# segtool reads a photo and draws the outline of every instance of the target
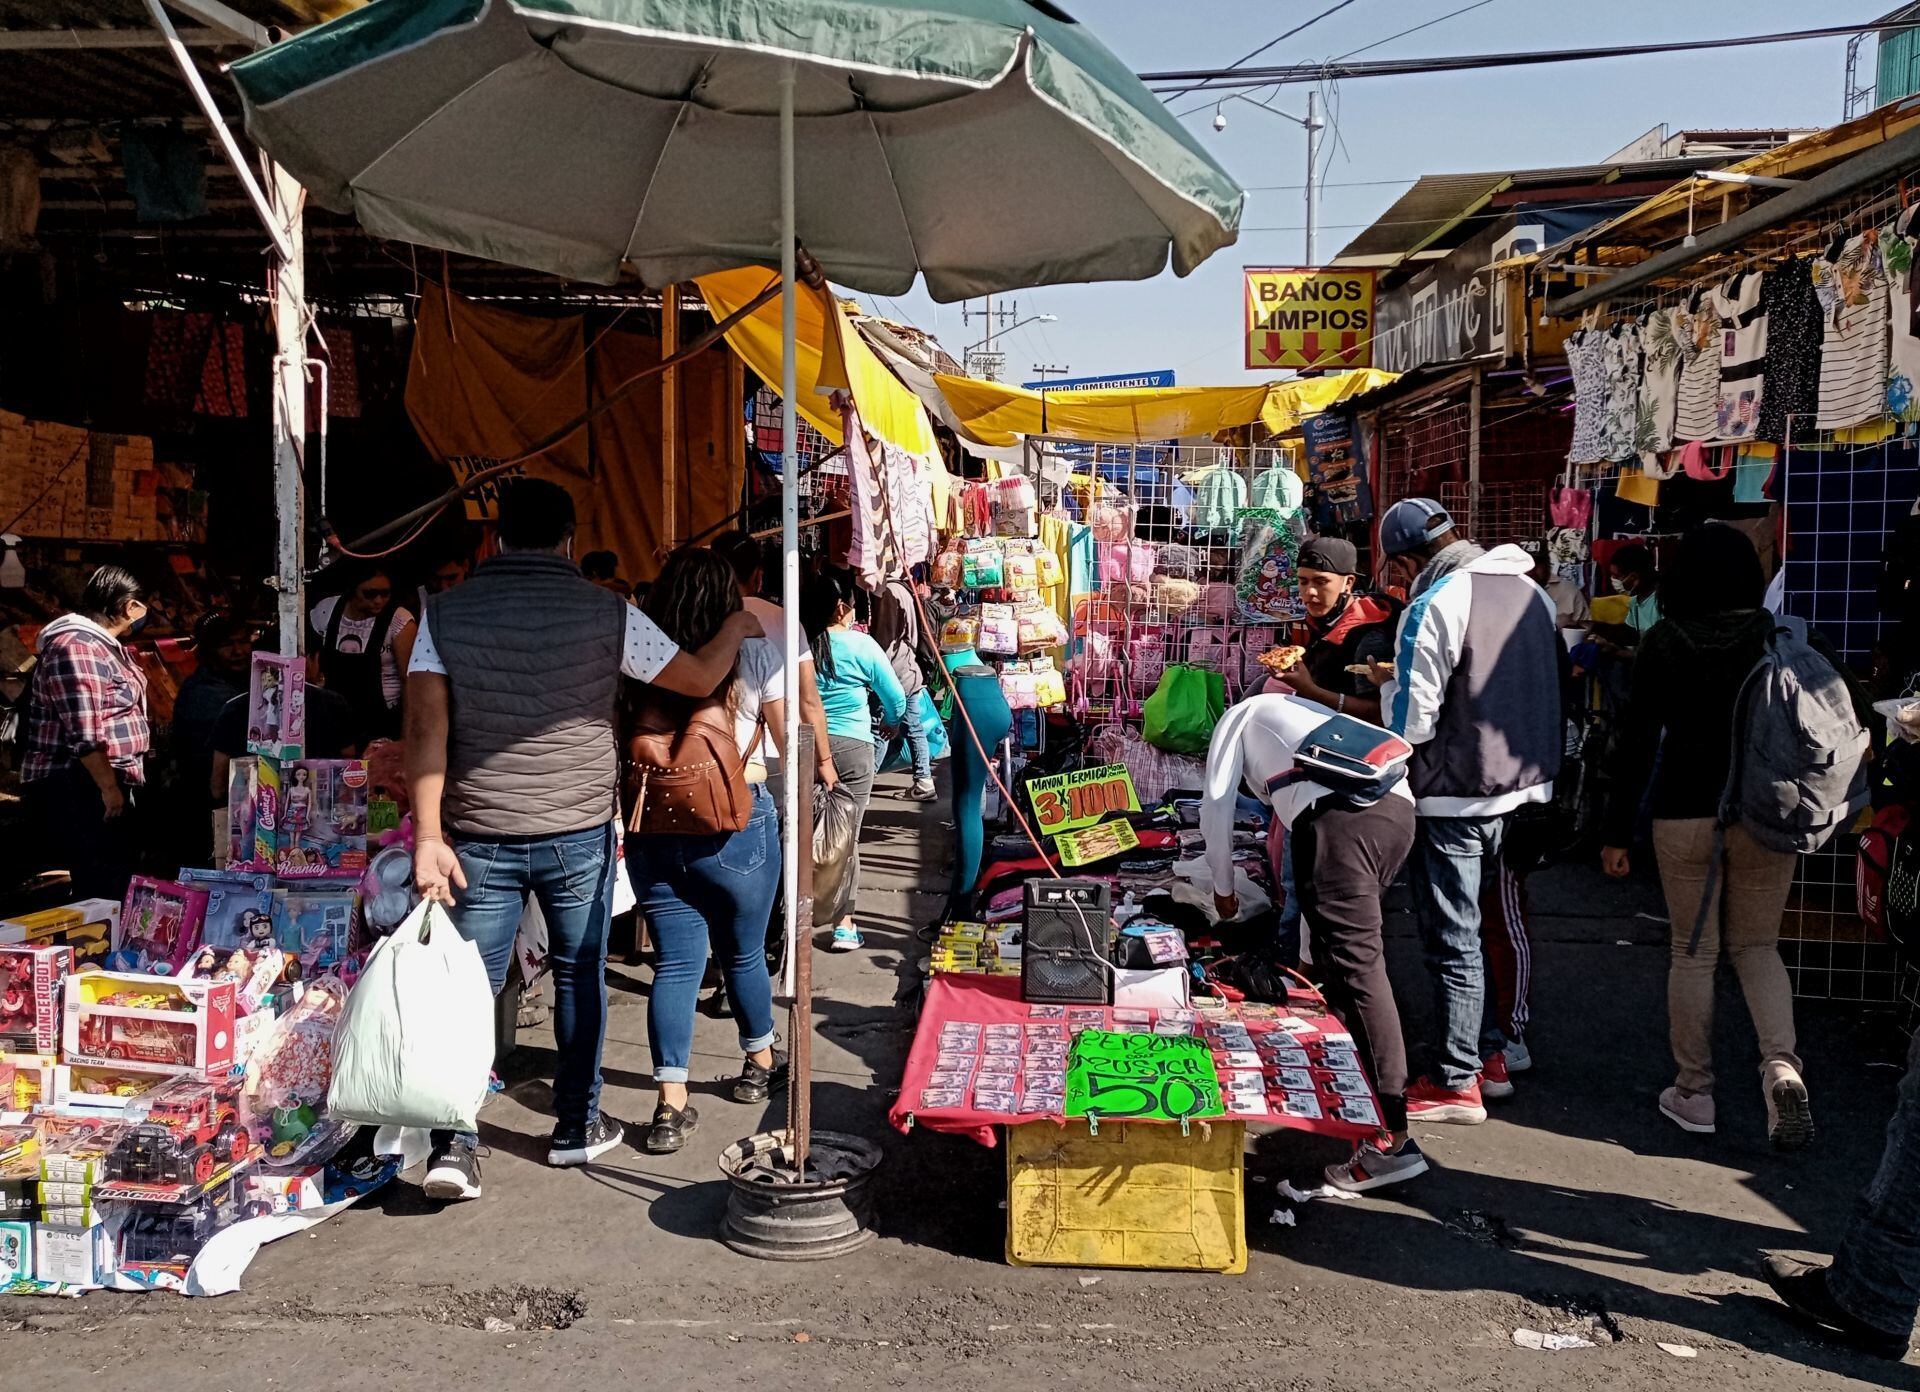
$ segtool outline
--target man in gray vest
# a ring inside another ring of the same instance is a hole
[[[636,606],[585,579],[570,557],[576,519],[571,496],[555,483],[525,478],[502,492],[498,529],[502,552],[480,564],[465,583],[429,599],[409,664],[406,753],[415,831],[415,884],[422,896],[450,906],[459,932],[481,949],[496,994],[504,983],[526,897],[537,898],[549,928],[557,1058],[552,1092],[556,1119],[547,1161],[556,1166],[583,1165],[621,1142],[623,1129],[597,1112],[606,1003],[604,969],[612,897],[617,780],[616,701],[621,675],[693,697],[711,694],[732,672],[740,642],[763,632],[758,619],[736,612],[713,641],[697,652],[682,651]],[[430,1198],[474,1198],[481,1192],[475,1135],[436,1131],[423,1188]]]
[[[1418,819],[1409,867],[1416,917],[1434,990],[1440,1044],[1434,1076],[1415,1081],[1406,1092],[1408,1116],[1415,1121],[1477,1123],[1486,1120],[1483,1098],[1512,1095],[1500,1026],[1487,1012],[1479,893],[1515,809],[1550,800],[1565,745],[1559,680],[1565,657],[1551,600],[1529,577],[1531,557],[1512,544],[1487,551],[1456,533],[1452,517],[1433,499],[1409,498],[1392,505],[1380,521],[1380,546],[1395,580],[1407,587],[1408,603],[1398,623],[1393,664],[1374,664],[1382,685],[1383,723],[1416,747],[1408,769]]]

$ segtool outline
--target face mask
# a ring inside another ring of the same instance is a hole
[[[150,611],[143,611],[140,616],[131,622],[127,631],[127,636],[131,637],[139,633],[145,628],[150,617]]]
[[[1610,580],[1610,588],[1612,592],[1617,594],[1626,593],[1628,588],[1626,582],[1622,579],[1614,578]]]

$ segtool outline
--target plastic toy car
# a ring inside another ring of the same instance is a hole
[[[116,1181],[197,1186],[207,1184],[221,1165],[244,1160],[254,1146],[250,1135],[239,1123],[233,1102],[208,1085],[189,1085],[171,1090],[154,1101],[144,1122],[130,1128],[108,1158],[108,1178]]]

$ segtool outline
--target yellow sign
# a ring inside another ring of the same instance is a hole
[[[1027,786],[1039,832],[1050,835],[1094,825],[1112,812],[1139,811],[1140,805],[1128,768],[1121,764],[1112,764],[1031,780]]]
[[[1281,369],[1356,369],[1373,365],[1375,271],[1315,268],[1249,267],[1244,268],[1245,330],[1245,368],[1258,371]]]

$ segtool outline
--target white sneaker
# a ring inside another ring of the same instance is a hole
[[[934,782],[930,778],[914,781],[905,795],[909,800],[920,801],[931,801],[937,797],[937,792]]]
[[[1529,1049],[1524,1040],[1515,1038],[1508,1041],[1502,1051],[1505,1059],[1507,1072],[1513,1074],[1529,1071],[1533,1066],[1533,1060]]]

